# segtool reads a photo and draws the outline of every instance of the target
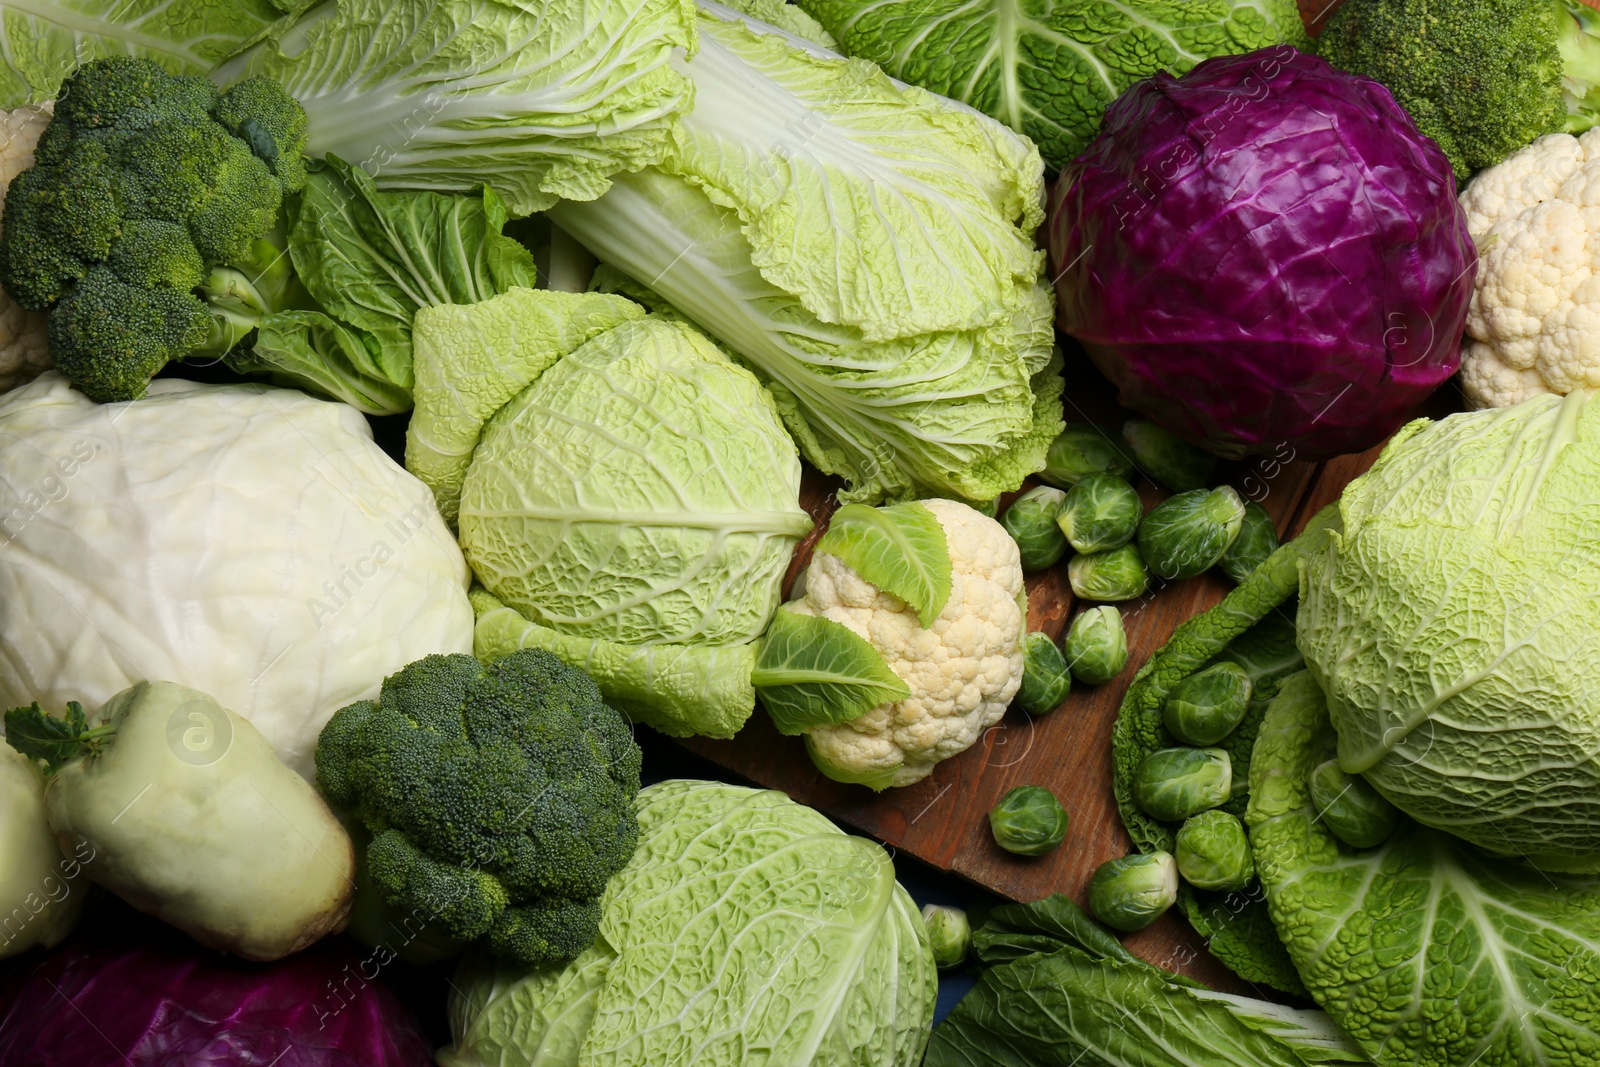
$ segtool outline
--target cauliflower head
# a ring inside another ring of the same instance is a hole
[[[8,391],[31,381],[50,367],[45,313],[28,311],[19,306],[4,290],[0,288],[0,392]],[[53,102],[47,101],[39,105],[19,107],[9,111],[0,110],[0,203],[16,176],[33,165],[35,146],[53,114]]]
[[[1478,175],[1460,197],[1481,260],[1469,316],[1461,374],[1461,387],[1474,409],[1510,406],[1543,393],[1565,394],[1582,387],[1600,387],[1600,127],[1578,137],[1565,134],[1546,136]]]
[[[1018,547],[999,523],[956,501],[932,499],[922,501],[943,527],[952,563],[952,594],[930,628],[921,627],[915,609],[867,581],[835,555],[818,552],[808,569],[804,598],[788,606],[797,613],[822,616],[846,626],[869,643],[912,691],[907,699],[879,705],[853,721],[811,728],[805,738],[813,759],[830,777],[879,789],[909,785],[927,776],[937,763],[965,751],[1001,718],[1019,687],[1023,671],[1024,589]]]

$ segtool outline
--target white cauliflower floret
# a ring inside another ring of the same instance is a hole
[[[1464,354],[1461,383],[1469,402],[1476,408],[1508,406],[1543,392],[1568,393],[1577,388],[1600,387],[1600,127],[1578,138],[1563,134],[1547,136],[1479,174],[1460,197],[1481,260],[1467,325],[1469,343]]]
[[[915,611],[902,600],[871,585],[835,555],[818,553],[808,570],[805,597],[789,606],[790,610],[839,622],[869,642],[912,691],[907,699],[878,706],[853,721],[811,728],[806,739],[813,758],[832,776],[881,789],[909,785],[927,776],[936,764],[969,748],[1000,719],[1020,686],[1023,668],[1023,578],[1017,546],[999,523],[958,502],[934,499],[922,501],[943,527],[952,561],[952,595],[930,628],[921,628]]]
[[[47,315],[25,310],[0,288],[0,392],[8,391],[31,381],[51,366],[46,331]],[[0,203],[15,176],[33,165],[35,147],[53,112],[53,103],[48,101],[40,105],[19,107],[10,111],[0,110]]]

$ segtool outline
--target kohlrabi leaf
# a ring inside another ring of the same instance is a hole
[[[1207,57],[1252,51],[1285,41],[1305,45],[1305,30],[1293,0],[1130,0],[1121,4],[1095,0],[1026,4],[1010,0],[899,0],[797,0],[839,40],[845,53],[872,60],[896,77],[965,102],[1027,135],[1037,144],[1052,171],[1080,153],[1098,131],[1105,108],[1129,86],[1162,70],[1179,75]]]
[[[1379,1067],[1523,1067],[1584,1067],[1600,1059],[1600,877],[1542,873],[1515,859],[1491,856],[1450,835],[1404,820],[1388,841],[1371,849],[1343,845],[1317,817],[1309,782],[1312,770],[1334,755],[1339,745],[1322,691],[1308,672],[1285,681],[1259,733],[1251,776],[1250,832],[1256,864],[1273,920],[1311,995]]]
[[[150,59],[177,73],[203,74],[264,31],[294,8],[306,5],[285,0],[8,0],[0,0],[0,108],[8,109],[54,97],[66,75],[82,63],[112,55],[129,55]]]
[[[840,622],[780,608],[764,638],[750,679],[780,733],[796,736],[812,726],[851,721],[879,705],[911,696],[910,688],[888,666],[872,645]]]
[[[915,501],[879,508],[858,504],[846,505],[833,514],[827,531],[818,542],[815,550],[837,556],[865,580],[908,603],[916,612],[923,628],[930,627],[948,601],[952,586],[952,567],[945,532],[930,510]]]
[[[73,701],[68,703],[65,716],[57,717],[44,712],[37,701],[27,708],[14,708],[5,713],[5,740],[16,750],[29,758],[44,761],[52,772],[72,759],[97,751],[114,731],[114,727],[102,726],[91,729],[87,724],[84,709],[80,703]]]
[[[302,103],[310,120],[308,155],[339,155],[376,177],[380,187],[466,192],[490,183],[517,217],[541,210],[561,198],[592,199],[604,191],[611,175],[661,160],[676,116],[692,98],[687,80],[670,65],[675,50],[695,50],[694,5],[688,0],[623,0],[611,3],[558,0],[536,4],[510,0],[324,0],[320,5],[216,72],[222,82],[253,74],[271,75]]]

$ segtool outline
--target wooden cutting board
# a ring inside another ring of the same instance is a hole
[[[692,738],[679,743],[738,777],[773,788],[942,871],[955,873],[1004,897],[1025,902],[1063,891],[1084,904],[1088,881],[1098,864],[1132,851],[1112,796],[1111,731],[1125,691],[1138,669],[1181,622],[1214,606],[1232,586],[1224,576],[1210,574],[1153,590],[1142,599],[1121,605],[1130,647],[1129,664],[1121,676],[1103,687],[1076,686],[1058,710],[1036,719],[1014,707],[967,752],[941,764],[920,784],[876,794],[864,787],[834,783],[815,770],[800,738],[780,736],[760,708],[734,740]],[[1218,476],[1273,514],[1282,538],[1289,539],[1377,458],[1378,449],[1317,464],[1289,455],[1222,467]],[[1065,844],[1048,856],[1029,858],[1008,854],[993,843],[986,814],[1010,788],[1023,784],[1046,785],[1063,802],[1072,823]],[[1277,997],[1271,990],[1251,988],[1212,959],[1187,923],[1174,911],[1147,929],[1127,938],[1128,947],[1145,958],[1227,991]],[[1028,576],[1029,629],[1058,637],[1080,608],[1067,585],[1065,560],[1057,568]],[[1067,419],[1119,425],[1128,416],[1116,407],[1109,384],[1082,358],[1068,367]],[[820,527],[797,554],[790,581],[809,558],[809,549],[832,511],[837,482],[808,472],[802,499]],[[1460,408],[1459,394],[1449,385],[1423,414],[1442,415]],[[1138,483],[1148,508],[1167,495],[1146,480]]]

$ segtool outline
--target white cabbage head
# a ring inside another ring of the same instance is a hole
[[[75,699],[92,708],[139,680],[171,680],[209,694],[256,726],[289,766],[310,778],[317,735],[334,710],[376,694],[384,677],[425,654],[471,652],[473,622],[465,563],[428,490],[380,451],[356,409],[282,389],[156,381],[144,400],[97,406],[52,372],[0,400],[0,704],[8,708],[38,702],[52,711]]]
[[[1600,866],[1600,406],[1583,390],[1565,398],[1545,395],[1512,407],[1414,423],[1399,433],[1370,472],[1347,488],[1339,507],[1343,528],[1305,562],[1298,620],[1300,649],[1327,698],[1342,767],[1365,775],[1380,792],[1418,821],[1452,833],[1494,853],[1523,857],[1546,869],[1573,870]]]

